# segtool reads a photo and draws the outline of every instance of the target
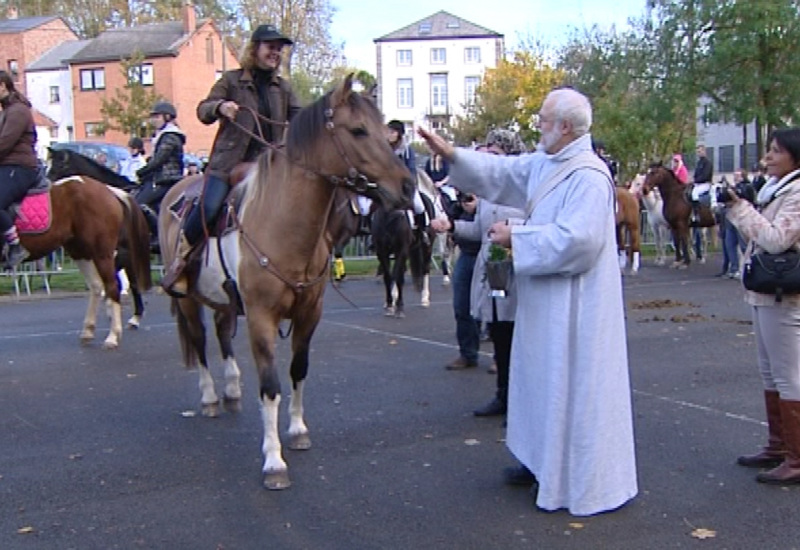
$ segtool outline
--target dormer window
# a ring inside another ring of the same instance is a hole
[[[422,34],[430,34],[432,30],[432,26],[430,22],[424,22],[419,24],[419,33]]]

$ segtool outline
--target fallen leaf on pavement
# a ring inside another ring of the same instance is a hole
[[[24,526],[26,527],[19,528],[17,531],[18,534],[30,534],[34,532],[34,528],[31,526]]]
[[[716,537],[716,531],[704,528],[696,528],[691,532],[691,536],[695,538],[703,540]]]

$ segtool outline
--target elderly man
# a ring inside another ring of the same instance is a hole
[[[592,113],[588,99],[573,89],[556,89],[546,97],[539,115],[541,139],[537,153],[515,157],[497,157],[454,148],[442,139],[420,128],[419,132],[433,150],[451,162],[451,175],[463,191],[473,192],[489,201],[522,208],[526,215],[524,225],[497,223],[490,228],[492,242],[512,249],[518,296],[512,351],[508,409],[507,445],[523,466],[506,470],[506,482],[533,486],[537,506],[545,510],[568,509],[573,515],[590,515],[618,508],[638,494],[621,278],[617,262],[614,220],[614,189],[607,167],[592,151],[590,133]]]

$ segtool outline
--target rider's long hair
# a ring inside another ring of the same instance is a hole
[[[17,90],[15,86],[14,81],[11,76],[8,72],[4,70],[0,70],[0,83],[3,83],[9,92],[9,97],[6,101],[13,98],[23,103],[28,107],[31,107],[31,103],[22,93]]]

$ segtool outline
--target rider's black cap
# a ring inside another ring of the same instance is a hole
[[[251,37],[251,42],[258,42],[279,41],[286,45],[292,45],[293,41],[287,37],[281,34],[275,26],[268,24],[262,24],[253,33]]]

